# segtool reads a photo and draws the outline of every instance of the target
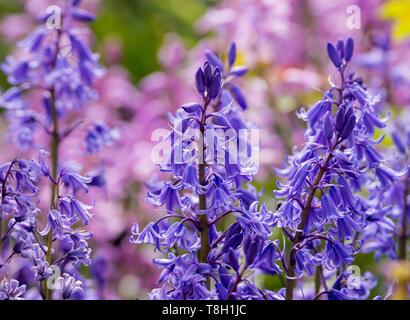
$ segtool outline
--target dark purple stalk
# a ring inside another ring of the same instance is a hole
[[[200,135],[199,146],[200,150],[199,169],[199,182],[201,186],[206,184],[205,170],[206,166],[205,161],[205,150],[204,137],[205,129],[206,111],[208,104],[208,100],[206,97],[204,100],[204,104],[200,126]],[[200,217],[201,243],[201,247],[198,253],[198,261],[201,263],[207,263],[208,257],[210,251],[209,234],[209,226],[207,214],[203,213]],[[206,209],[206,195],[201,192],[199,195],[199,210],[204,212]],[[206,279],[206,285],[209,290],[210,288],[210,280],[209,275]]]
[[[277,244],[274,242],[272,242],[272,245],[275,247],[278,252],[280,256],[281,261],[286,272],[287,272],[287,266],[285,258]]]
[[[326,168],[333,156],[332,152],[338,143],[335,144],[325,160],[316,177],[315,180],[309,190],[304,208],[301,214],[301,221],[298,226],[297,230],[298,229],[292,242],[291,248],[293,248],[301,242],[304,228],[309,214],[316,189],[319,185],[323,177],[326,172]],[[289,279],[295,277],[294,264],[296,251],[292,250],[289,256],[286,289],[286,294],[285,296],[286,300],[293,300],[293,292],[295,283],[295,279]]]
[[[403,202],[404,200],[403,207],[403,214],[402,219],[401,232],[399,238],[399,247],[398,258],[401,260],[406,260],[407,242],[407,213],[408,211],[407,196],[409,192],[409,184],[410,174],[408,174],[404,183],[405,183],[404,193]]]
[[[13,221],[15,222],[9,227],[4,235],[1,239],[1,241],[4,241],[7,237],[13,228],[17,223],[17,221]]]
[[[229,230],[229,228],[227,228],[216,240],[212,243],[211,248],[215,248],[220,241],[225,238],[225,237]]]
[[[242,213],[241,211],[237,210],[233,210],[225,212],[214,219],[210,221],[209,220],[209,225],[212,225],[220,221],[222,218],[231,213],[238,212],[238,213]]]
[[[318,300],[321,296],[325,294],[329,294],[330,292],[326,290],[327,291],[324,291],[316,295],[313,299],[314,300]]]
[[[249,265],[245,265],[243,269],[240,273],[238,272],[237,271],[237,276],[235,281],[232,286],[227,295],[226,300],[230,300],[229,299],[233,293],[236,289],[239,284],[242,280],[242,277],[248,266]]]
[[[5,202],[7,181],[9,176],[11,172],[11,169],[14,164],[16,160],[13,160],[10,165],[6,173],[3,183],[1,193],[1,204],[3,205]],[[3,241],[4,240],[2,236],[3,224],[3,213],[4,212],[0,211],[0,255],[1,253]],[[6,234],[7,236],[7,231]]]

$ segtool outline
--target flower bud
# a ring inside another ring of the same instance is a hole
[[[236,60],[236,46],[235,42],[233,42],[230,47],[228,53],[228,59],[229,67],[232,67],[234,64]]]
[[[212,73],[212,69],[208,61],[204,64],[203,73],[205,86],[208,87],[210,84],[213,76]]]
[[[329,42],[327,45],[327,49],[328,55],[334,65],[338,68],[341,66],[341,61],[338,53],[335,47]]]
[[[352,108],[348,106],[346,109],[345,115],[344,118],[346,124],[347,120],[351,117],[352,114],[353,116],[353,108]]]
[[[233,270],[238,271],[239,269],[239,265],[238,258],[236,254],[234,249],[230,248],[229,247],[228,256],[228,261],[230,265],[233,269]]]
[[[211,99],[213,99],[217,97],[221,89],[221,73],[219,72],[215,72],[215,74],[211,81],[211,82],[209,86],[208,94]]]
[[[226,240],[222,249],[222,252],[225,252],[230,249],[228,248],[236,249],[242,243],[243,235],[240,233],[233,235],[232,237]]]
[[[356,121],[356,117],[353,115],[351,115],[347,121],[342,131],[340,136],[342,140],[346,139],[349,137],[353,130],[355,126]]]
[[[247,104],[246,100],[238,86],[234,85],[231,86],[231,91],[234,98],[239,105],[242,109],[242,110],[246,110],[247,108]]]
[[[208,60],[215,68],[218,67],[222,72],[224,69],[224,67],[222,61],[214,54],[210,51],[206,51],[206,53],[205,54]]]
[[[343,103],[338,109],[336,115],[336,130],[340,132],[343,129],[345,116],[345,106]]]
[[[350,61],[352,57],[354,48],[354,41],[352,37],[350,37],[346,40],[345,53],[345,57],[346,61]]]
[[[243,248],[246,258],[247,265],[250,266],[255,260],[259,251],[260,242],[260,238],[256,236],[255,238],[247,237],[244,243],[244,248]]]
[[[231,237],[232,237],[232,235],[239,233],[243,230],[242,229],[239,223],[236,222],[230,226],[227,232],[226,237],[227,239]]]
[[[344,42],[342,38],[339,38],[336,45],[340,58],[343,58],[344,56]]]
[[[325,115],[324,122],[324,130],[326,138],[329,140],[332,138],[333,134],[333,126],[331,116],[329,111],[327,111]]]
[[[201,94],[203,94],[205,90],[205,85],[204,76],[203,72],[201,68],[198,68],[198,69],[195,76],[195,84],[197,91]]]

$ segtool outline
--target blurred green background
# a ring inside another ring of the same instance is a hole
[[[102,0],[98,18],[91,26],[97,38],[96,42],[100,47],[104,38],[112,36],[121,40],[123,47],[123,55],[121,63],[130,73],[133,78],[134,82],[151,73],[160,69],[157,59],[157,53],[163,42],[164,35],[170,32],[178,33],[188,47],[192,47],[199,38],[194,28],[195,22],[205,11],[208,6],[213,5],[220,1],[212,0]],[[23,12],[23,1],[12,0],[0,0],[0,19],[6,14]],[[5,57],[10,51],[10,47],[0,37],[0,61],[4,61]],[[3,73],[0,77],[0,87],[8,87]],[[94,50],[102,52],[101,48],[97,46]]]

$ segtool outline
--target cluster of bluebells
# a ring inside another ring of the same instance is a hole
[[[330,300],[367,299],[377,282],[371,273],[367,272],[362,276],[353,276],[351,266],[357,253],[375,251],[377,256],[386,253],[393,259],[396,255],[396,237],[402,239],[401,251],[406,251],[407,193],[407,180],[400,179],[406,172],[407,157],[392,168],[375,147],[385,137],[375,138],[376,130],[385,128],[386,118],[377,115],[382,95],[372,95],[361,79],[348,69],[353,56],[354,42],[352,38],[327,44],[328,56],[337,70],[338,79],[330,82],[331,88],[323,94],[323,98],[306,111],[302,109],[297,116],[307,123],[305,146],[287,157],[288,165],[277,171],[287,182],[278,182],[278,190],[274,191],[276,198],[286,198],[275,214],[257,201],[259,196],[249,184],[256,170],[254,166],[244,166],[228,162],[230,147],[224,135],[211,142],[203,137],[206,129],[226,128],[238,130],[248,125],[239,118],[238,111],[247,109],[247,103],[240,89],[231,83],[232,76],[242,76],[248,69],[234,66],[236,47],[232,44],[227,55],[228,69],[215,54],[207,52],[207,63],[196,72],[196,88],[204,101],[183,105],[170,120],[174,129],[169,135],[171,150],[167,163],[160,165],[162,171],[172,173],[174,180],[149,183],[147,201],[157,207],[166,205],[167,215],[147,225],[142,232],[134,225],[131,239],[132,243],[151,243],[160,251],[168,254],[168,259],[154,259],[154,264],[164,270],[158,282],[163,285],[148,296],[152,299],[317,299],[325,297]],[[255,276],[261,273],[276,275],[286,274],[286,287],[275,293],[255,285]],[[279,241],[270,239],[273,227],[280,227],[291,244],[289,251],[279,249]],[[216,224],[229,215],[235,217],[228,228],[219,230]],[[392,137],[401,153],[406,155],[406,146],[396,132]],[[202,133],[202,139],[193,134],[188,134],[189,139],[181,140],[178,136],[193,128]],[[314,275],[320,280],[313,291],[309,287],[309,282],[301,281]],[[216,145],[226,152],[216,160],[214,153]],[[397,230],[391,215],[402,222]],[[182,153],[182,161],[173,161]],[[207,112],[210,106],[213,112]]]
[[[91,207],[81,202],[76,197],[80,189],[87,191],[87,184],[92,178],[82,176],[69,167],[64,167],[59,170],[57,182],[52,178],[48,167],[45,162],[46,152],[40,152],[37,159],[27,160],[16,159],[1,166],[0,171],[2,196],[0,209],[2,214],[2,221],[7,222],[5,233],[1,235],[1,245],[2,258],[0,268],[0,272],[8,273],[9,266],[15,259],[22,269],[31,270],[28,274],[19,269],[15,275],[25,284],[19,286],[18,291],[15,287],[19,283],[16,279],[4,280],[4,288],[14,288],[7,298],[17,298],[23,294],[26,287],[38,288],[38,298],[43,294],[43,287],[47,281],[54,273],[55,267],[64,272],[63,278],[59,279],[63,288],[69,287],[74,280],[70,275],[74,268],[90,265],[90,256],[91,250],[88,246],[87,241],[92,235],[84,230],[71,228],[80,221],[86,226],[92,214],[88,211]],[[56,202],[48,212],[46,224],[41,221],[45,214],[38,208],[41,179],[48,179],[53,184],[65,186],[66,192],[58,194]],[[48,246],[43,237],[49,234],[52,229],[52,243],[58,243],[60,250],[55,250]],[[56,257],[54,264],[46,259],[48,251]],[[65,288],[64,299],[72,296]],[[82,288],[80,284],[76,283],[76,287]]]
[[[353,54],[354,41],[351,37],[345,41],[339,39],[335,45],[328,43],[327,48],[328,54],[340,77],[340,81],[331,82],[331,89],[325,92],[322,100],[313,105],[307,112],[303,110],[297,115],[307,123],[306,144],[302,150],[287,157],[288,165],[276,172],[287,179],[285,183],[278,183],[278,189],[274,193],[277,198],[287,198],[278,211],[278,219],[283,231],[291,241],[291,248],[287,260],[287,278],[286,299],[292,299],[294,282],[305,275],[311,276],[319,270],[322,284],[318,287],[322,289],[329,299],[366,299],[367,295],[350,294],[348,289],[344,291],[340,277],[346,277],[346,267],[353,263],[355,254],[360,251],[362,244],[360,237],[368,232],[371,222],[379,216],[374,210],[374,205],[359,192],[365,189],[376,189],[380,192],[384,192],[394,185],[402,173],[394,170],[385,165],[386,161],[376,149],[375,145],[381,142],[384,136],[374,140],[375,128],[385,128],[385,119],[377,115],[375,107],[380,100],[380,95],[372,96],[361,79],[347,69]],[[336,271],[342,274],[330,290],[327,285],[327,277]],[[373,287],[375,281],[361,281]]]
[[[11,280],[3,279],[0,283],[0,300],[18,300],[22,299],[21,295],[22,296],[26,290],[26,286],[24,285],[20,286],[18,281],[13,279]]]
[[[392,183],[390,176],[379,172],[379,177],[388,188],[380,188],[376,185],[369,186],[371,196],[369,202],[371,209],[371,214],[367,216],[368,225],[363,234],[363,253],[374,252],[376,261],[379,261],[383,255],[392,260],[406,260],[408,248],[407,242],[408,232],[409,208],[409,197],[410,177],[408,172],[410,141],[410,130],[403,125],[398,121],[396,124],[396,128],[392,133],[392,139],[395,145],[397,151],[393,158],[389,161],[394,169],[402,172],[400,179],[396,180]]]
[[[183,105],[170,119],[173,129],[166,138],[171,141],[170,160],[160,165],[161,171],[172,173],[173,181],[149,182],[147,200],[156,207],[165,206],[167,214],[155,222],[151,222],[140,232],[137,224],[132,228],[131,243],[152,243],[160,252],[168,253],[168,257],[163,259],[154,259],[154,264],[163,270],[158,282],[162,286],[149,294],[149,299],[253,299],[276,298],[276,294],[262,288],[258,288],[254,282],[256,275],[263,273],[274,275],[283,272],[275,262],[280,254],[277,242],[269,240],[276,222],[274,214],[256,200],[261,195],[249,184],[258,168],[253,162],[237,161],[229,161],[230,141],[226,139],[224,130],[209,140],[207,133],[217,129],[232,130],[239,136],[239,130],[253,127],[241,117],[241,112],[248,107],[243,92],[231,81],[246,74],[247,68],[235,65],[236,55],[236,47],[234,43],[230,46],[227,56],[227,63],[211,52],[206,52],[207,61],[196,73],[195,80],[196,88],[203,102]],[[188,134],[190,139],[180,141],[176,136],[191,131],[203,133],[198,135]],[[253,148],[250,143],[244,141],[246,152]],[[181,150],[183,154],[182,161],[174,161]],[[240,138],[234,139],[234,144],[241,144]],[[216,150],[222,150],[218,159]]]
[[[2,95],[1,104],[7,111],[10,122],[10,136],[21,148],[40,147],[36,139],[37,131],[44,129],[51,134],[54,118],[67,119],[71,111],[76,112],[80,111],[87,102],[98,98],[97,92],[92,88],[93,80],[101,76],[104,71],[98,63],[99,55],[91,52],[86,43],[82,38],[88,31],[79,24],[94,21],[94,15],[78,7],[82,1],[62,1],[61,21],[56,15],[60,13],[56,11],[49,11],[38,18],[41,23],[28,37],[19,43],[19,48],[22,52],[19,57],[9,56],[1,66],[2,71],[8,76],[8,82],[13,86]],[[85,141],[88,151],[95,151],[109,143],[111,132],[100,123],[89,130]],[[61,140],[78,127],[79,122],[68,118],[69,124],[59,135]],[[26,100],[24,96],[34,99],[38,99],[39,109]],[[60,21],[60,25],[47,25],[55,20]]]
[[[57,11],[50,11],[38,18],[42,24],[19,45],[23,54],[16,58],[10,55],[1,67],[12,87],[0,97],[1,107],[5,108],[10,120],[10,137],[23,150],[46,148],[36,141],[36,136],[45,133],[48,138],[51,153],[44,151],[39,152],[36,160],[25,160],[18,158],[1,166],[1,222],[6,232],[1,234],[0,263],[0,272],[10,278],[1,283],[1,298],[20,298],[25,295],[25,289],[30,290],[30,298],[55,298],[68,299],[72,297],[80,299],[88,296],[84,280],[78,270],[82,265],[89,266],[91,251],[87,242],[92,236],[91,232],[79,228],[80,223],[85,226],[94,215],[89,211],[93,207],[80,200],[80,192],[88,193],[88,185],[99,185],[94,177],[81,175],[78,168],[64,163],[58,156],[61,142],[79,126],[80,121],[72,120],[87,102],[97,97],[92,85],[94,79],[102,74],[102,69],[98,64],[98,55],[91,52],[80,36],[85,29],[79,27],[82,23],[93,21],[95,16],[79,7],[82,1],[62,1],[61,17],[56,17]],[[116,130],[110,130],[103,122],[96,122],[88,131],[85,141],[87,152],[94,153],[115,140],[117,136]],[[51,186],[51,203],[40,203],[47,188]],[[48,24],[52,18],[62,23],[51,28]],[[51,289],[59,289],[60,293],[51,296]],[[41,109],[36,108],[36,99],[40,101]],[[51,164],[47,166],[48,158]],[[98,181],[105,181],[100,177]]]

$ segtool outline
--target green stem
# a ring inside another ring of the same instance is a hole
[[[53,124],[53,130],[51,134],[51,174],[54,180],[57,181],[57,176],[58,154],[60,141],[59,137],[58,124],[58,119],[56,107],[55,102],[55,92],[54,87],[51,91],[51,112]],[[46,260],[50,266],[51,263],[51,256],[53,240],[53,231],[51,227],[48,234],[47,249]],[[51,182],[50,208],[57,208],[56,192],[57,186],[55,183]],[[44,295],[46,300],[49,300],[51,297],[51,292],[44,282]]]
[[[320,292],[321,284],[321,278],[320,269],[318,268],[316,268],[315,279],[315,295],[316,295]]]
[[[58,181],[57,177],[58,155],[60,142],[58,117],[56,105],[56,96],[55,87],[50,89],[51,99],[51,113],[53,129],[51,133],[51,175],[55,181]],[[51,227],[48,236],[47,247],[46,260],[50,266],[51,264],[51,256],[53,240],[53,231]],[[56,208],[57,204],[56,193],[57,185],[51,181],[50,208]],[[61,30],[57,30],[58,32],[57,38],[56,51],[53,63],[53,70],[55,67],[57,62],[59,51],[59,46],[61,34]],[[44,294],[45,300],[49,300],[51,297],[51,292],[47,285],[44,281]]]

